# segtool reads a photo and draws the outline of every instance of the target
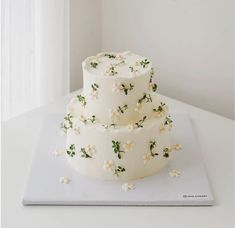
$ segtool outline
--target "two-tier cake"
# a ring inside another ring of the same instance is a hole
[[[151,62],[147,58],[128,52],[121,53],[105,52],[88,58],[82,63],[83,71],[83,91],[70,101],[67,107],[67,113],[62,124],[62,128],[67,134],[67,144],[66,155],[71,166],[80,173],[88,176],[106,180],[128,180],[140,178],[155,174],[167,164],[172,149],[170,141],[170,130],[172,126],[172,121],[168,115],[168,107],[158,94],[156,93],[157,87],[153,80],[154,73]]]

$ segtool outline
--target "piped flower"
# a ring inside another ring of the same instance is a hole
[[[115,168],[115,164],[113,160],[108,160],[104,161],[104,163],[103,168],[108,171],[113,172]]]
[[[112,91],[115,92],[119,92],[121,88],[121,83],[119,82],[115,83],[113,85]]]
[[[72,126],[69,120],[65,120],[64,123],[64,127],[67,129],[72,128]]]
[[[128,140],[127,142],[123,144],[123,149],[126,153],[127,152],[133,149],[134,145],[134,143]]]
[[[115,60],[122,62],[125,60],[124,56],[120,54],[117,54],[115,58]]]
[[[63,122],[62,122],[60,127],[63,132],[64,130],[64,133],[67,133],[68,129],[72,128],[73,124],[73,118],[72,114],[68,113],[64,118]]]
[[[129,124],[127,126],[128,131],[133,131],[135,128],[135,124],[133,123]]]
[[[80,131],[79,120],[78,118],[74,118],[73,121],[73,125],[72,129],[74,130],[74,133],[78,135],[79,133],[80,135]]]
[[[105,72],[105,75],[108,76],[113,76],[117,74],[118,73],[115,66],[112,64],[110,64],[110,65]]]
[[[61,156],[64,152],[64,151],[57,148],[53,151],[53,155],[56,157]]]
[[[113,92],[125,93],[123,94],[128,95],[129,92],[133,90],[134,86],[133,84],[129,83],[130,84],[126,84],[118,82],[114,84],[113,87]]]
[[[93,99],[97,99],[98,97],[98,91],[96,90],[97,91],[92,90],[90,94]]]
[[[140,66],[140,62],[138,61],[137,61],[133,64],[136,66]]]
[[[159,128],[159,132],[162,133],[166,131],[166,129],[164,125],[162,124]]]
[[[180,171],[174,169],[170,171],[169,174],[171,177],[179,177],[181,173],[180,172]]]
[[[77,98],[78,102],[83,106],[81,107],[85,107],[87,103],[85,96],[82,96],[80,93],[78,96],[77,94]]]
[[[157,107],[159,108],[154,108],[153,110],[155,117],[161,117],[167,115],[168,109],[168,107],[165,103],[161,102],[159,106]]]
[[[120,115],[120,113],[115,109],[110,109],[109,111],[109,115],[112,121],[115,121],[119,119]]]
[[[95,151],[95,146],[90,144],[89,144],[87,145],[86,145],[85,149],[88,155],[93,156],[93,154],[94,154],[96,150]]]
[[[117,125],[118,124],[112,123],[110,124],[103,124],[102,126],[102,130],[106,131],[107,130],[108,130],[112,128],[112,129],[116,129]]]
[[[91,85],[91,89],[92,89],[90,94],[93,99],[97,99],[98,97],[98,93],[99,85],[96,83],[95,83]]]
[[[151,157],[152,157],[150,152],[147,153],[143,156],[143,160],[144,164],[148,163],[150,161]]]
[[[90,144],[86,145],[87,146],[81,148],[80,151],[80,156],[83,158],[92,158],[94,153],[95,153],[95,149],[94,145],[91,145]]]
[[[180,144],[176,144],[172,146],[172,149],[177,150],[177,151],[182,149],[182,145]]]
[[[137,102],[136,106],[134,110],[139,113],[140,113],[141,115],[142,111],[143,108],[141,103]]]
[[[130,75],[135,76],[138,72],[138,70],[136,66],[135,65],[131,65],[130,67],[129,65],[129,68],[132,74]]]
[[[74,113],[75,109],[75,106],[77,102],[78,104],[78,100],[75,96],[74,98],[72,98],[67,106],[67,112],[70,113]]]
[[[122,189],[126,192],[130,190],[131,190],[135,189],[135,185],[134,184],[126,183],[125,183],[122,185]]]
[[[112,172],[112,174],[117,176],[118,178],[120,174],[126,171],[127,170],[123,167],[119,165],[117,166],[116,166],[113,160],[108,160],[104,161],[104,163],[103,168],[108,171],[111,172]]]
[[[80,114],[79,119],[82,123],[86,123],[87,120],[86,119],[84,115],[81,115]]]
[[[61,182],[59,183],[65,184],[69,184],[71,181],[72,180],[65,176],[61,177],[60,177],[59,181]]]

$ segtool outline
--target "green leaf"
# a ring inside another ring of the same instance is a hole
[[[93,68],[96,68],[98,65],[98,63],[96,62],[90,62],[90,66]]]

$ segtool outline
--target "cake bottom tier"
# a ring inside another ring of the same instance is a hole
[[[98,124],[90,125],[81,124],[76,132],[70,129],[67,133],[67,156],[69,164],[77,171],[81,174],[92,177],[104,180],[120,180],[124,181],[141,178],[152,175],[160,171],[167,163],[169,159],[168,151],[170,150],[170,134],[169,129],[162,131],[160,130],[165,120],[165,117],[153,119],[146,122],[142,128],[130,129],[126,126],[118,128],[103,126]]]

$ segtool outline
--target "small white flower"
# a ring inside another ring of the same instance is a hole
[[[134,65],[137,66],[141,65],[140,64],[139,60],[138,62],[137,60]]]
[[[98,91],[96,90],[92,90],[90,94],[93,99],[97,99],[98,97]]]
[[[178,171],[174,169],[170,171],[169,174],[171,177],[179,177],[181,173],[179,172],[181,171]]]
[[[135,65],[130,65],[132,66],[129,66],[130,71],[131,69],[132,76],[135,76],[137,74],[138,70]]]
[[[80,114],[79,119],[82,123],[86,123],[87,119],[83,116],[85,115],[81,115]]]
[[[73,97],[70,101],[69,105],[70,104],[74,104],[78,103],[78,101],[77,97]]]
[[[135,185],[134,184],[126,183],[125,183],[122,185],[122,189],[126,192],[130,190],[131,190],[135,189]]]
[[[127,142],[123,144],[123,148],[125,152],[127,152],[133,149],[134,145],[134,143],[128,140]]]
[[[70,128],[70,122],[68,120],[64,120],[63,124],[65,128]]]
[[[73,125],[73,129],[75,133],[76,134],[78,134],[76,135],[80,134],[80,133],[79,119],[78,118],[74,118],[73,120],[73,124],[71,125]]]
[[[67,112],[69,113],[73,113],[75,110],[75,106],[78,101],[76,97],[72,98],[67,106]]]
[[[168,110],[168,105],[164,105],[163,108],[164,112],[167,112]]]
[[[120,54],[117,54],[115,58],[117,60],[122,62],[125,58],[123,58],[125,57]]]
[[[128,124],[127,127],[128,131],[133,131],[135,128],[135,124],[131,123],[132,124]]]
[[[112,160],[108,160],[104,161],[104,163],[103,168],[108,171],[114,172],[115,166],[114,161]]]
[[[172,146],[172,149],[177,150],[177,151],[182,149],[182,145],[180,144],[176,144]]]
[[[102,127],[103,127],[102,130],[107,131],[109,129],[109,125],[105,124],[103,124]]]
[[[72,181],[67,177],[60,177],[59,182],[60,180],[60,183],[64,184],[68,184]]]
[[[100,59],[99,56],[95,56],[94,59],[94,60],[96,63],[100,63]]]
[[[80,127],[73,127],[74,133],[77,135],[81,134],[80,133]]]
[[[137,101],[136,108],[134,110],[139,113],[141,114],[142,112],[142,104],[138,102]]]
[[[154,116],[157,117],[162,117],[164,114],[161,112],[154,112]]]
[[[115,109],[111,109],[113,110],[109,110],[109,114],[112,121],[114,121],[118,119],[119,119],[120,113]]]
[[[116,70],[115,65],[111,64],[110,64],[108,68],[106,69],[105,74],[107,76],[113,76],[117,74],[118,72]]]
[[[159,132],[162,133],[166,131],[166,129],[163,124],[162,124],[159,129]]]
[[[92,157],[95,152],[95,148],[94,145],[87,144],[89,145],[86,145],[85,149],[86,153]]]
[[[167,115],[168,110],[168,106],[166,105],[161,105],[162,110],[160,111],[154,111],[155,118],[156,117],[163,117],[163,116]]]
[[[64,151],[59,149],[55,149],[53,152],[53,155],[56,157],[61,156],[64,152]]]
[[[75,105],[73,104],[68,104],[66,110],[67,108],[67,113],[74,113],[75,109]]]
[[[150,160],[152,157],[150,152],[149,152],[143,156],[143,159],[145,165],[149,160],[150,162]]]
[[[112,91],[115,92],[120,92],[121,84],[120,82],[116,82],[118,83],[114,83],[113,86]]]
[[[173,124],[171,122],[168,126],[168,129],[171,130],[173,126]]]

